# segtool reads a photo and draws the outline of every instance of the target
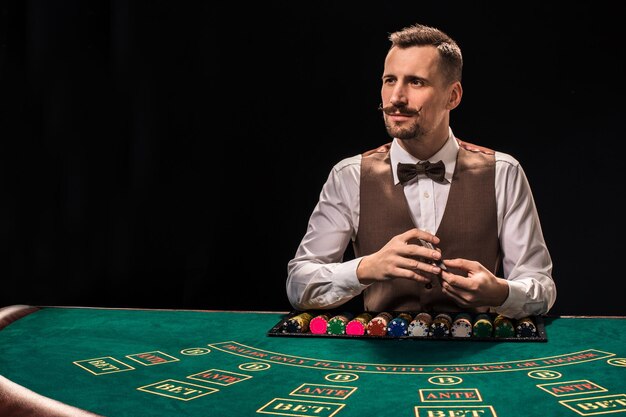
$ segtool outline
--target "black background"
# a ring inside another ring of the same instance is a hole
[[[624,174],[624,25],[620,7],[596,2],[564,6],[524,2],[390,2],[386,5],[366,6],[361,2],[275,2],[231,3],[167,1],[2,0],[0,11],[0,149],[1,159],[0,244],[0,306],[12,304],[255,310],[289,310],[285,290],[286,264],[294,254],[326,177],[335,162],[389,141],[379,113],[380,81],[389,33],[417,22],[440,27],[459,42],[465,58],[463,102],[451,115],[452,130],[459,138],[511,154],[521,162],[531,183],[553,261],[558,293],[554,314],[626,315],[623,260],[624,215],[621,205]]]

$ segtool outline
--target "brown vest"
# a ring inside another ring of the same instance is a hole
[[[461,258],[478,261],[495,274],[500,263],[501,255],[498,238],[495,190],[495,162],[494,151],[459,141],[460,148],[444,214],[436,234],[440,239],[440,248],[444,259]],[[362,154],[360,185],[360,216],[358,232],[354,244],[354,252],[357,257],[374,253],[384,246],[392,237],[416,227],[412,220],[402,184],[394,185],[393,176],[389,155],[390,143]],[[448,297],[444,295],[435,278],[431,289],[427,289],[423,284],[403,279],[394,279],[373,284],[364,291],[365,311],[460,311],[469,309],[459,307]],[[486,311],[486,307],[479,310]]]

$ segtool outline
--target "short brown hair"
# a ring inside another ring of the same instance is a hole
[[[389,39],[392,43],[390,49],[394,47],[405,48],[416,46],[425,46],[430,45],[436,47],[439,53],[441,60],[442,69],[446,77],[450,82],[457,81],[461,81],[463,62],[461,51],[459,46],[452,38],[442,31],[436,28],[418,24],[416,24],[390,34]]]

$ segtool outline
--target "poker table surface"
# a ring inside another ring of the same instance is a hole
[[[106,416],[110,417],[209,416],[335,416],[339,417],[392,416],[464,417],[493,416],[626,416],[626,317],[542,316],[547,339],[540,342],[473,341],[315,337],[277,337],[267,332],[283,320],[289,312],[259,312],[100,308],[15,305],[0,308],[0,416]]]

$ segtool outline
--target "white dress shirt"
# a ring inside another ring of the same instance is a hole
[[[332,169],[310,218],[307,230],[293,258],[288,264],[288,275],[286,285],[288,298],[293,308],[301,310],[338,307],[368,287],[357,280],[356,270],[361,258],[342,262],[345,249],[358,233],[361,154],[339,161]],[[556,296],[556,288],[551,276],[552,261],[543,236],[539,219],[529,184],[520,163],[507,153],[495,152],[495,185],[498,234],[503,255],[503,274],[509,285],[509,295],[502,305],[493,311],[513,318],[546,313],[553,306]],[[450,128],[449,138],[443,147],[428,160],[434,162],[442,160],[446,167],[446,184],[437,183],[424,176],[405,184],[404,191],[415,224],[418,228],[434,234],[438,228],[445,209],[459,146]],[[420,161],[403,149],[394,138],[389,152],[395,184],[398,183],[396,168],[398,163],[416,163]]]

